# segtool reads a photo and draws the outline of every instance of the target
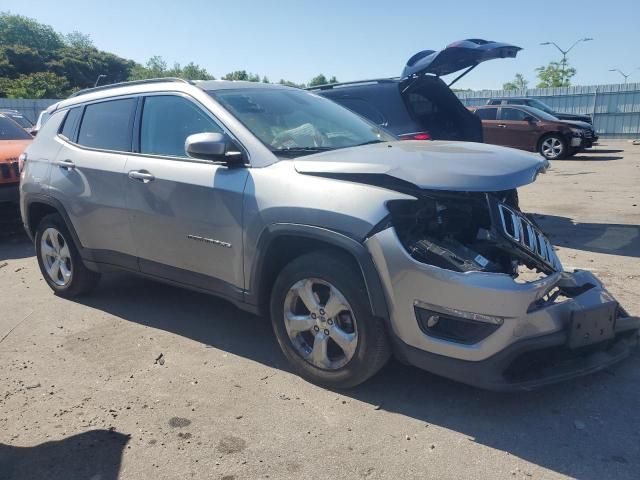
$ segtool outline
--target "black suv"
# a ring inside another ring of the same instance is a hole
[[[383,127],[404,140],[457,140],[483,142],[482,126],[478,118],[467,110],[450,88],[451,85],[482,62],[497,58],[514,58],[521,48],[513,45],[478,39],[469,39],[453,43],[440,51],[427,50],[419,52],[409,59],[400,77],[324,85],[310,88],[315,93],[331,99]],[[440,77],[464,69],[464,72],[447,85]]]
[[[592,125],[593,123],[591,116],[584,114],[575,114],[563,113],[555,111],[549,106],[543,102],[537,99],[528,97],[512,97],[514,98],[491,99],[487,101],[487,105],[523,105],[536,108],[554,116],[560,120],[564,120],[585,122]]]

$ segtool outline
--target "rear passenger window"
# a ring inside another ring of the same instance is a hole
[[[198,107],[190,101],[178,96],[151,96],[145,98],[141,124],[140,141],[140,153],[170,156],[185,157],[185,141],[187,137],[193,134],[206,132],[223,133],[222,129]]]
[[[475,112],[478,117],[482,120],[496,120],[497,118],[497,108],[481,108],[483,109],[479,109]]]
[[[386,120],[380,111],[372,105],[364,100],[356,98],[341,98],[336,100],[347,108],[379,125],[386,125]]]
[[[80,145],[94,148],[127,152],[131,150],[132,124],[137,101],[134,97],[129,99],[115,100],[103,102],[86,106],[79,132],[78,141]]]
[[[518,121],[525,121],[529,115],[525,112],[521,110],[513,108],[502,108],[501,115],[501,120]]]
[[[77,107],[69,110],[64,121],[60,134],[67,138],[69,140],[75,142],[75,134],[77,126],[81,116],[82,111],[82,107]]]

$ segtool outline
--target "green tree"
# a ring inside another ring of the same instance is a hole
[[[72,88],[85,88],[93,86],[99,75],[106,75],[104,83],[113,83],[126,81],[130,76],[135,63],[110,53],[101,51],[94,48],[80,49],[69,47],[64,47],[56,51],[52,59],[47,62],[47,71],[51,71],[59,76],[67,78]]]
[[[179,77],[189,80],[212,80],[216,78],[209,73],[206,69],[192,62],[190,62],[182,68],[181,72]]]
[[[46,60],[37,50],[21,45],[16,44],[12,45],[0,46],[0,77],[16,78],[21,74],[28,74],[46,70]]]
[[[260,82],[261,78],[259,74],[255,74],[248,72],[245,70],[239,70],[228,73],[221,78],[224,80],[236,80],[241,81]]]
[[[62,98],[68,95],[69,91],[69,84],[66,79],[51,72],[38,72],[28,75],[21,75],[16,79],[8,81],[4,80],[0,82],[0,96],[5,96],[11,98]]]
[[[60,48],[65,44],[59,35],[51,26],[42,24],[33,19],[19,15],[14,15],[9,12],[2,12],[0,15],[0,45],[20,45],[46,53],[51,52]]]
[[[328,84],[338,83],[338,81],[336,77],[335,76],[331,76],[328,80],[325,75],[322,73],[311,79],[308,85],[310,87]]]
[[[567,87],[571,85],[571,79],[576,73],[575,68],[569,67],[567,62],[564,66],[559,62],[550,62],[548,65],[536,68],[537,76],[540,81],[537,85],[538,88]]]
[[[174,63],[173,67],[169,68],[167,62],[160,56],[153,56],[143,65],[135,64],[132,68],[129,80],[136,80],[167,77],[174,77],[183,78],[189,80],[210,80],[215,78],[204,68],[192,62],[189,63],[183,67],[178,63]]]
[[[283,85],[298,88],[302,88],[300,89],[306,88],[306,85],[303,83],[299,84],[288,80],[282,79],[280,79],[278,83],[281,85]]]
[[[82,33],[78,31],[73,31],[63,36],[64,42],[68,47],[79,49],[83,49],[95,48],[92,40],[91,39],[90,35]]]
[[[512,81],[503,84],[503,90],[522,90],[527,88],[529,82],[527,81],[521,73],[517,73]]]

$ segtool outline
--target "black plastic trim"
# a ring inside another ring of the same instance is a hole
[[[516,358],[526,353],[554,347],[562,347],[566,345],[567,333],[563,331],[519,341],[513,344],[489,358],[481,361],[471,361],[452,358],[429,352],[408,345],[394,337],[394,348],[397,355],[407,363],[441,376],[483,389],[498,391],[509,391],[528,390],[586,375],[602,370],[628,357],[638,344],[638,330],[640,326],[640,318],[636,317],[617,318],[616,339],[610,343],[605,342],[600,349],[595,350],[590,356],[577,360],[566,368],[555,370],[545,375],[524,381],[510,382],[503,374]]]
[[[250,275],[250,289],[245,294],[245,302],[258,306],[260,301],[259,297],[263,287],[261,283],[265,259],[265,255],[273,241],[280,237],[289,236],[306,238],[316,240],[341,249],[347,252],[353,256],[361,269],[373,314],[377,317],[382,318],[389,322],[389,312],[383,288],[372,258],[366,248],[359,242],[343,234],[316,226],[283,223],[270,225],[264,230],[259,239],[254,257],[258,260],[253,264]]]

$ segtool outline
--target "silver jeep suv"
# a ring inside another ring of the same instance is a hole
[[[351,111],[313,93],[276,85],[224,81],[186,82],[170,78],[113,85],[83,91],[49,109],[50,118],[21,159],[21,208],[24,226],[34,240],[43,277],[58,296],[71,297],[88,292],[96,285],[101,273],[119,269],[226,298],[244,310],[270,316],[280,347],[296,371],[308,380],[332,387],[351,387],[374,375],[393,353],[402,361],[466,383],[493,389],[529,388],[602,369],[627,356],[636,343],[640,319],[629,316],[589,271],[565,272],[544,233],[516,207],[514,189],[532,182],[548,165],[531,154],[480,143],[401,141]]]

